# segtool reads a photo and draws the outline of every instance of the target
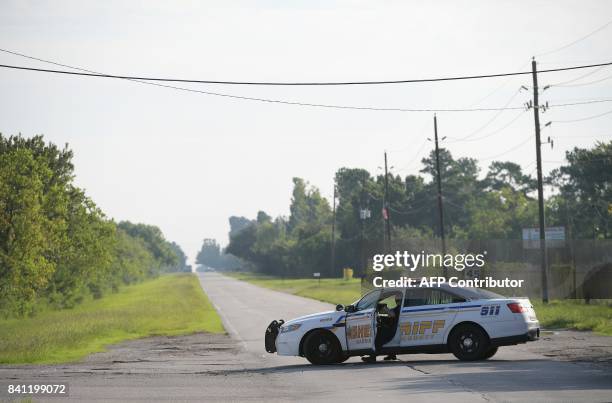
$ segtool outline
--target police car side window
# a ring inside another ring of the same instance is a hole
[[[432,305],[456,303],[465,302],[465,299],[444,291],[443,290],[427,289],[414,289],[410,290],[407,290],[404,302],[404,307],[428,305]]]
[[[454,295],[445,291],[439,290],[433,290],[429,289],[428,304],[429,305],[445,304],[465,302],[465,299]]]
[[[404,301],[404,307],[416,306],[427,305],[427,301],[425,293],[426,290],[422,289],[408,289],[405,296]]]

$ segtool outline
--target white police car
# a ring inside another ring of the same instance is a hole
[[[525,298],[508,298],[483,289],[439,286],[426,288],[380,288],[369,292],[353,304],[345,307],[338,305],[335,311],[314,314],[287,321],[273,321],[266,330],[265,342],[266,352],[292,356],[303,356],[313,364],[325,364],[340,363],[352,356],[368,356],[419,353],[453,353],[458,359],[467,361],[488,359],[495,354],[500,346],[513,345],[539,339],[539,324],[530,301]]]

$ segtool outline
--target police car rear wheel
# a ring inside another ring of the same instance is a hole
[[[449,346],[451,351],[459,360],[468,361],[483,359],[490,348],[488,338],[486,334],[483,330],[476,326],[467,324],[469,325],[461,325],[453,330],[449,338]]]
[[[322,365],[342,362],[342,356],[338,342],[333,335],[328,332],[322,330],[318,330],[309,334],[304,341],[304,355],[310,363],[317,365]]]

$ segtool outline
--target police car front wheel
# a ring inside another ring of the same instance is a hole
[[[340,346],[334,335],[327,331],[323,330],[315,330],[306,336],[304,343],[304,355],[311,364],[319,365],[332,364],[342,362],[344,357],[342,354]]]

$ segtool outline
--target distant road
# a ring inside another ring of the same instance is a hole
[[[259,287],[215,273],[200,274],[201,284],[220,314],[230,333],[243,347],[243,361],[246,367],[270,375],[269,393],[281,390],[287,399],[317,399],[328,401],[394,401],[414,399],[419,401],[466,402],[514,401],[518,402],[585,401],[603,402],[612,400],[612,367],[605,365],[554,361],[531,350],[544,340],[528,344],[502,348],[492,360],[472,363],[460,362],[451,355],[402,355],[399,362],[368,364],[362,363],[359,358],[352,358],[344,364],[325,367],[311,366],[305,359],[267,354],[264,349],[264,330],[272,319],[289,319],[302,315],[333,309],[332,305]],[[575,345],[567,348],[576,347],[580,340],[575,340]],[[227,391],[230,400],[232,391]]]

